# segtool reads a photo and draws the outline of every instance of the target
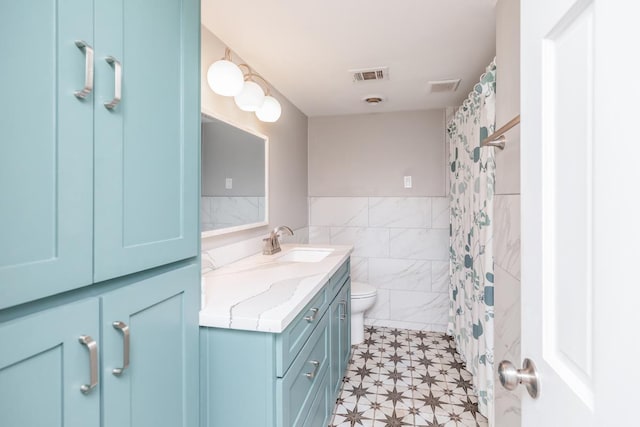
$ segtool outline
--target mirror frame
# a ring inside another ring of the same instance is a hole
[[[225,123],[229,125],[253,135],[264,140],[265,158],[265,195],[264,220],[259,222],[205,231],[201,231],[201,239],[210,237],[223,235],[245,230],[267,226],[269,225],[269,138],[265,135],[249,127],[240,125],[202,106],[201,111],[201,115],[205,115]],[[202,195],[202,165],[199,164],[200,177],[199,186],[199,204],[200,206]],[[200,145],[202,145],[202,129],[200,129]],[[201,219],[199,214],[199,228],[202,224]]]

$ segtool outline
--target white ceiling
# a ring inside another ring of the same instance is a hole
[[[495,0],[251,0],[202,0],[202,23],[308,116],[313,116],[428,109],[460,105],[495,54]],[[354,83],[348,69],[388,66],[390,80]],[[452,93],[429,94],[428,80],[463,79],[458,90]],[[372,94],[385,96],[386,101],[378,105],[367,105],[361,98]]]

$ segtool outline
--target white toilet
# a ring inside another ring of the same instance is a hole
[[[377,289],[367,283],[359,282],[351,282],[351,345],[362,343],[364,340],[364,313],[374,305],[376,299]]]

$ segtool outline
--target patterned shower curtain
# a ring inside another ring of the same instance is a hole
[[[494,263],[492,243],[493,233],[493,203],[495,176],[494,148],[480,148],[480,141],[494,132],[495,124],[495,85],[496,68],[495,60],[487,68],[479,82],[449,123],[451,181],[450,206],[450,303],[448,333],[454,337],[457,348],[473,376],[474,390],[478,397],[479,411],[489,419],[489,425],[493,425],[494,367]]]

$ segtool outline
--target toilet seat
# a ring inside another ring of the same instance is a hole
[[[360,282],[351,282],[351,298],[354,299],[369,298],[376,295],[377,289],[369,284]]]

